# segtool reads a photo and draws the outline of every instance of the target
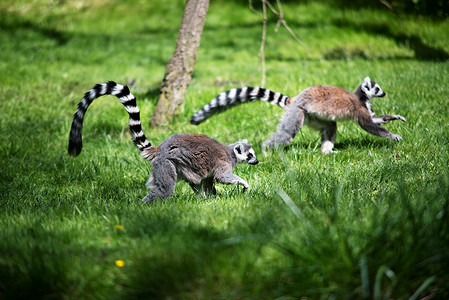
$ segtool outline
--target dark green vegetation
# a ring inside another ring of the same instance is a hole
[[[187,95],[185,110],[170,126],[152,130],[147,127],[167,62],[173,52],[184,1],[8,1],[0,2],[0,299],[118,298],[225,299],[233,298],[390,299],[449,298],[449,102],[449,21],[405,14],[398,16],[375,4],[364,8],[332,4],[322,1],[284,2],[285,18],[309,49],[299,46],[282,27],[275,33],[276,18],[270,16],[266,46],[267,88],[293,96],[306,87],[317,83],[337,85],[353,91],[366,75],[379,83],[388,96],[374,100],[374,112],[402,114],[408,123],[396,121],[385,127],[405,138],[402,144],[375,137],[351,123],[340,124],[335,155],[320,155],[318,133],[304,128],[286,151],[261,153],[260,145],[274,130],[283,110],[258,103],[237,107],[196,127],[187,123],[192,113],[220,92],[245,84],[259,85],[260,73],[255,74],[261,31],[261,15],[253,14],[246,5],[227,1],[212,1],[193,79]],[[125,83],[136,80],[131,89],[138,99],[146,135],[155,145],[174,132],[202,132],[227,144],[246,137],[255,147],[261,164],[254,166],[238,166],[234,172],[250,183],[247,193],[229,186],[218,186],[220,198],[196,198],[187,184],[179,183],[174,197],[161,204],[143,205],[139,200],[148,193],[144,185],[151,167],[141,159],[128,134],[126,112],[116,98],[106,96],[93,104],[87,114],[84,130],[84,150],[77,159],[67,156],[68,133],[77,102],[95,84],[109,80]],[[115,260],[123,260],[125,267],[116,267]]]

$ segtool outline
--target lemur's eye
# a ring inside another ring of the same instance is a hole
[[[252,158],[253,156],[250,152],[248,155],[248,158]]]
[[[379,87],[376,87],[375,90],[376,95],[379,91],[380,90]]]

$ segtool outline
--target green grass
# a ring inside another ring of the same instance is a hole
[[[386,91],[387,97],[374,100],[373,108],[378,114],[391,113],[404,115],[406,123],[393,122],[385,127],[403,137],[405,142],[397,143],[370,135],[351,123],[339,124],[335,155],[320,155],[319,133],[304,127],[286,151],[261,153],[260,144],[272,134],[283,110],[261,103],[246,104],[214,117],[197,127],[189,124],[190,115],[222,91],[235,87],[260,84],[261,73],[256,71],[262,16],[251,12],[244,1],[213,1],[209,10],[192,83],[188,89],[184,111],[170,126],[149,130],[147,121],[153,111],[167,62],[173,52],[183,9],[183,1],[2,1],[0,6],[0,299],[58,298],[93,298],[250,299],[295,298],[418,299],[428,296],[437,299],[449,298],[449,154],[449,53],[448,20],[402,14],[398,17],[379,6],[345,8],[333,1],[284,1],[285,19],[309,49],[299,46],[282,27],[275,33],[276,18],[270,16],[266,46],[267,88],[292,96],[312,84],[333,84],[352,90],[368,75]],[[219,197],[197,198],[186,183],[178,183],[173,197],[162,203],[146,206],[139,201],[147,192],[145,184],[152,166],[141,160],[127,130],[127,113],[114,97],[104,97],[93,104],[85,117],[83,153],[75,159],[67,155],[68,132],[77,103],[94,84],[109,80],[125,83],[136,80],[131,89],[138,99],[147,137],[156,145],[173,133],[199,131],[228,144],[246,137],[255,148],[260,164],[256,166],[240,165],[233,171],[250,183],[247,193],[231,186],[218,186]],[[115,265],[116,259],[126,262],[122,269]]]

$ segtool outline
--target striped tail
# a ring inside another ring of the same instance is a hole
[[[150,143],[145,136],[141,128],[140,113],[136,103],[136,98],[131,93],[126,85],[121,85],[111,81],[101,84],[96,84],[91,90],[86,93],[84,97],[78,105],[78,109],[74,116],[69,137],[68,151],[70,155],[75,156],[79,155],[82,149],[82,131],[84,116],[89,106],[95,99],[105,95],[112,95],[117,97],[124,106],[129,115],[129,122],[128,122],[133,141],[141,152],[142,156],[147,157],[148,148],[152,148]]]
[[[289,97],[277,92],[272,91],[264,88],[254,87],[244,87],[242,88],[235,88],[227,91],[220,94],[212,100],[192,116],[190,122],[195,125],[197,125],[213,115],[224,111],[234,106],[247,102],[251,102],[257,100],[265,101],[283,108],[289,105]]]

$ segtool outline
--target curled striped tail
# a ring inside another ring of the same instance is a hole
[[[235,88],[222,93],[213,99],[200,110],[192,116],[190,122],[195,125],[197,125],[213,115],[224,111],[234,106],[247,102],[251,102],[257,100],[265,101],[283,108],[289,104],[289,97],[277,92],[272,91],[264,88],[256,87],[244,87],[242,88]]]
[[[129,122],[128,122],[133,141],[146,159],[150,154],[147,148],[153,148],[142,131],[140,119],[140,112],[136,102],[136,98],[131,93],[126,85],[121,85],[111,81],[101,84],[96,84],[90,91],[86,92],[82,100],[78,105],[78,109],[74,116],[69,137],[68,151],[70,155],[75,156],[79,155],[82,149],[82,131],[84,116],[89,106],[95,99],[105,95],[112,95],[117,97],[124,106],[129,115]]]

